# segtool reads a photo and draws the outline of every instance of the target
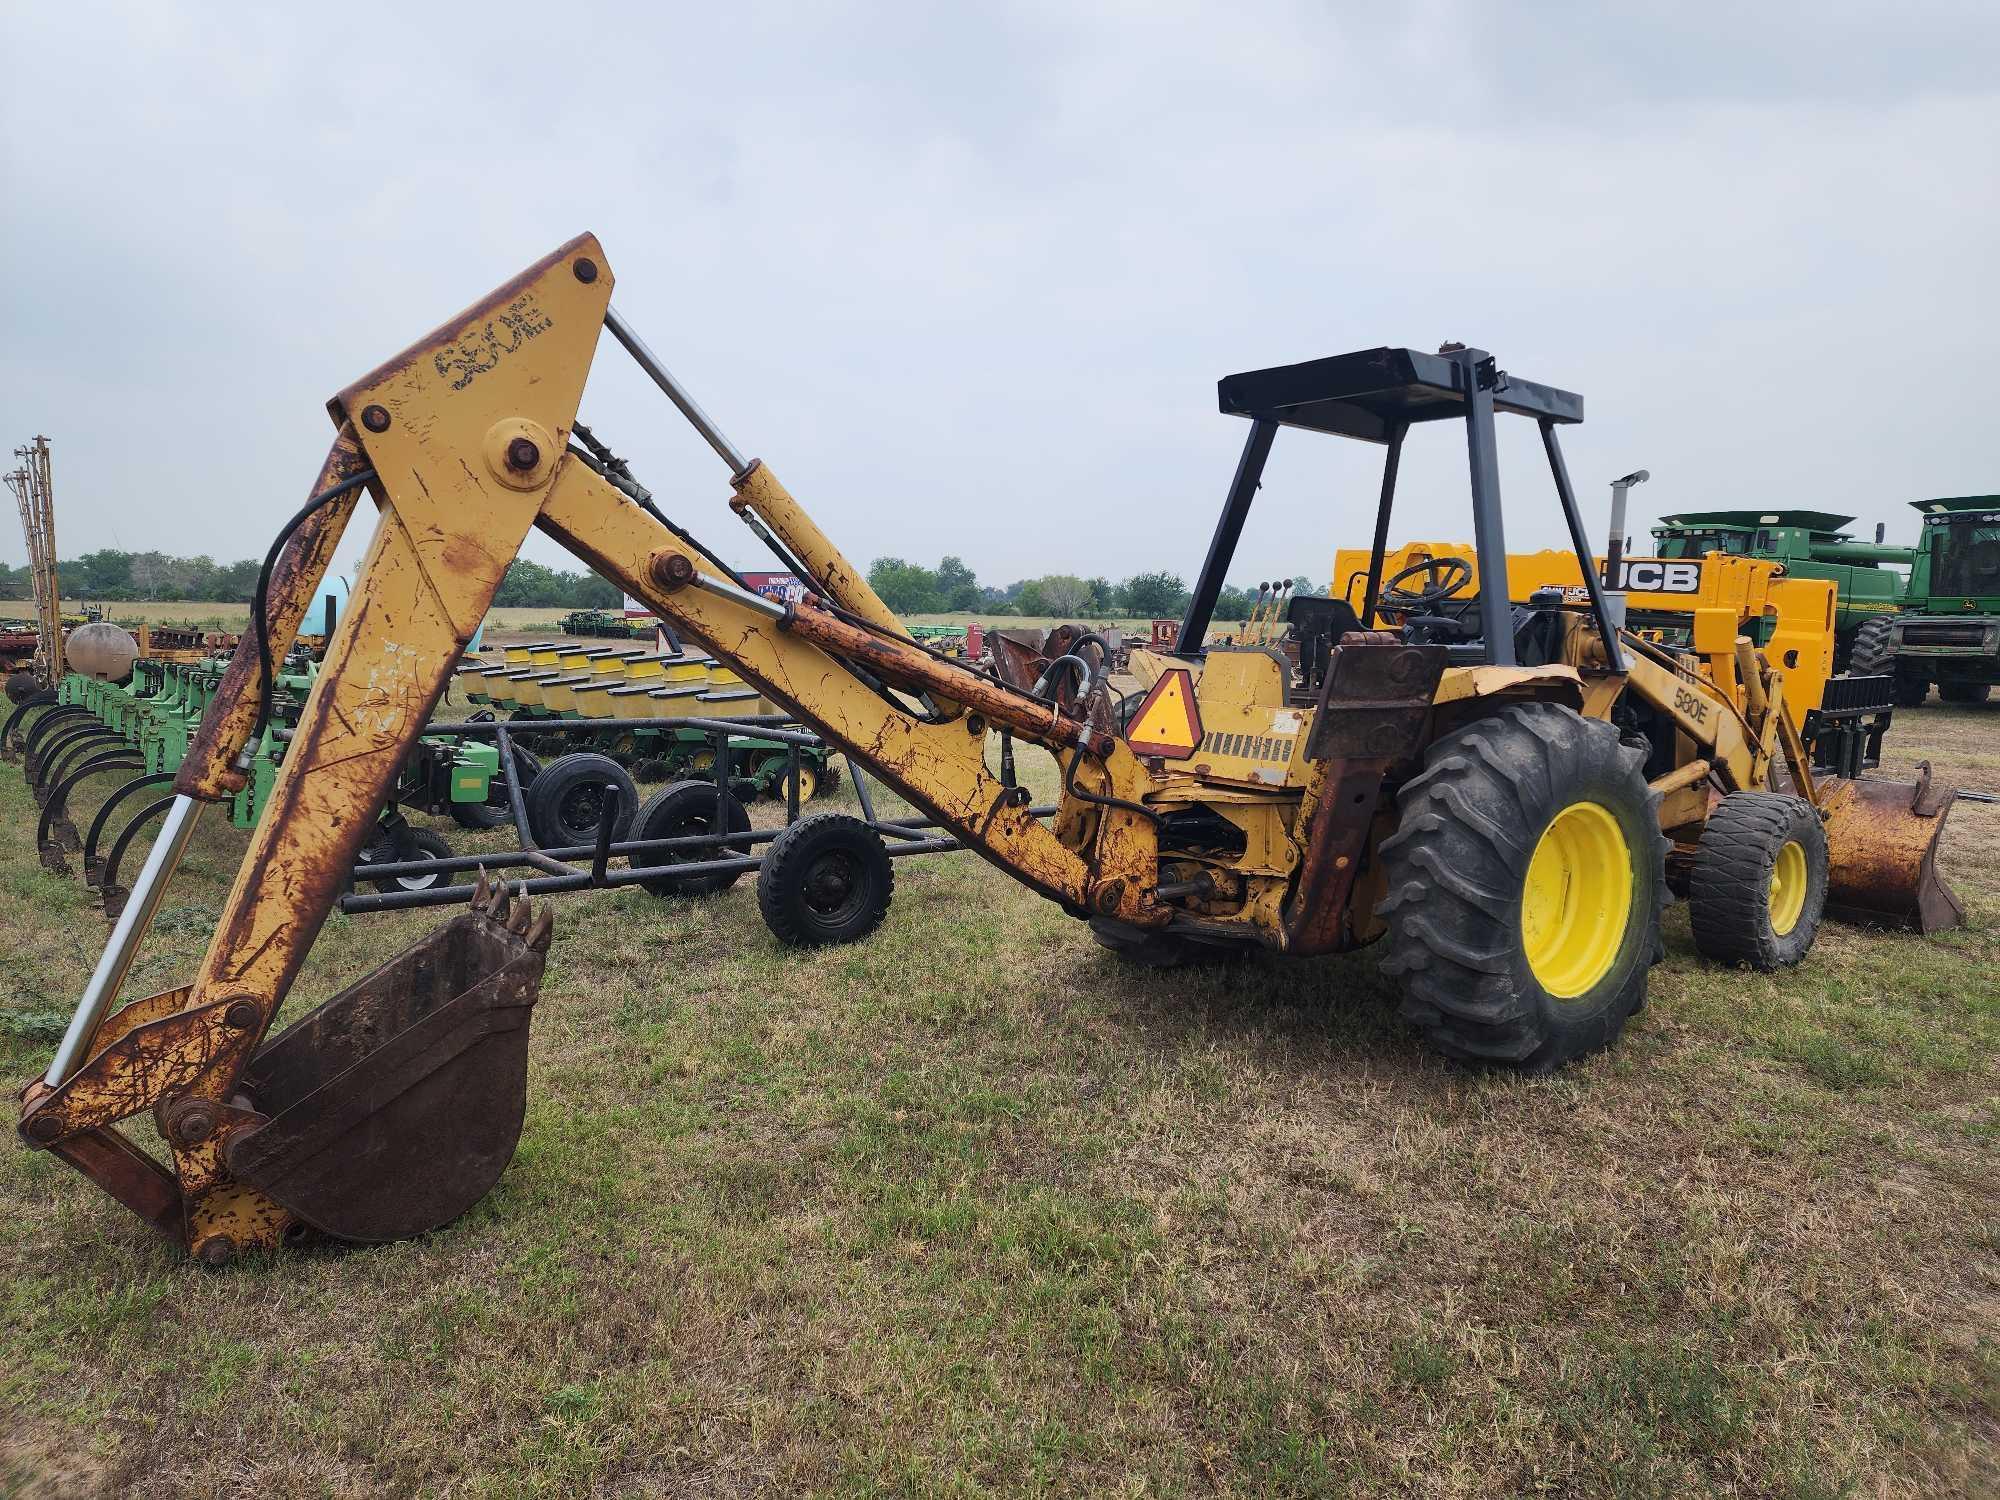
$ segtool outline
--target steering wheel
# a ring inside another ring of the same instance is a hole
[[[1403,615],[1426,612],[1467,588],[1473,580],[1473,569],[1465,559],[1454,556],[1423,559],[1398,571],[1383,581],[1376,606]],[[1420,573],[1428,574],[1432,580],[1427,587],[1416,591],[1399,590],[1397,584]]]

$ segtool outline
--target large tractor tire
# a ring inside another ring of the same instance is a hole
[[[1828,852],[1824,829],[1814,808],[1799,797],[1747,790],[1726,795],[1710,816],[1699,839],[1689,881],[1689,916],[1697,950],[1713,961],[1767,972],[1799,963],[1810,950],[1823,914],[1828,884]]]
[[[1939,683],[1938,690],[1941,700],[1949,704],[1962,705],[1978,705],[1987,702],[1990,691],[1990,684],[1982,682],[1947,681]]]
[[[1894,662],[1893,641],[1893,616],[1877,615],[1863,620],[1853,633],[1846,655],[1846,662],[1839,669],[1847,675],[1858,676],[1882,675],[1892,671]]]
[[[1662,955],[1660,931],[1666,845],[1657,824],[1657,798],[1643,776],[1644,751],[1621,745],[1617,730],[1556,705],[1520,703],[1473,723],[1430,748],[1424,772],[1401,789],[1398,830],[1381,847],[1388,889],[1380,911],[1389,928],[1383,969],[1404,982],[1403,1014],[1447,1056],[1541,1074],[1612,1044],[1644,1001],[1649,967]]]

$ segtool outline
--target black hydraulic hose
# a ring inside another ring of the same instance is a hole
[[[261,671],[258,710],[246,745],[254,748],[270,718],[275,688],[275,670],[271,655],[267,613],[269,580],[279,553],[292,534],[324,505],[361,487],[374,478],[376,471],[372,467],[362,470],[308,499],[281,529],[268,550],[259,573],[253,596],[251,624],[256,633]]]
[[[572,444],[568,451],[626,496],[679,539],[698,552],[739,587],[749,590],[749,586],[738,572],[698,538],[667,516],[654,502],[650,491],[633,476],[628,462],[618,458],[580,422],[572,429],[579,442]]]
[[[1078,785],[1075,778],[1076,768],[1083,754],[1079,751],[1072,754],[1064,770],[1064,791],[1083,801],[1133,812],[1148,819],[1158,828],[1164,826],[1164,818],[1155,810],[1138,803],[1110,795],[1091,792]]]

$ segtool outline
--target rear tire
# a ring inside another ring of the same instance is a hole
[[[1380,909],[1389,929],[1383,970],[1404,982],[1403,1015],[1450,1057],[1545,1073],[1613,1043],[1644,1000],[1648,969],[1659,957],[1666,843],[1657,826],[1658,796],[1645,784],[1642,750],[1621,745],[1616,729],[1554,704],[1520,704],[1469,725],[1429,749],[1425,771],[1402,789],[1398,830],[1380,846],[1389,891]]]
[[[605,796],[615,788],[622,803],[613,833],[614,841],[624,838],[639,804],[636,787],[628,773],[612,759],[589,751],[562,756],[541,769],[526,792],[526,809],[531,830],[542,847],[575,847],[594,843]]]
[[[1983,682],[1940,682],[1938,686],[1939,696],[1943,702],[1958,705],[1983,705],[1988,699],[1991,685]]]
[[[722,793],[724,827],[717,827],[717,789],[712,782],[678,781],[667,785],[647,800],[635,818],[630,836],[634,841],[694,837],[717,833],[749,833],[751,820],[741,801],[727,792]],[[657,896],[715,894],[734,884],[742,872],[724,871],[691,876],[664,876],[640,882],[644,889]],[[658,868],[749,854],[751,846],[746,841],[681,852],[669,851],[632,855],[630,862],[634,868]]]
[[[1893,641],[1893,616],[1877,615],[1863,620],[1854,632],[1846,655],[1845,674],[1853,676],[1881,675],[1892,671],[1894,662]]]
[[[853,943],[871,934],[884,920],[893,898],[894,870],[881,835],[860,820],[845,814],[823,813],[800,818],[776,838],[759,869],[757,887],[760,911],[770,932],[789,947],[811,947]]]
[[[1689,915],[1696,948],[1711,961],[1768,972],[1800,963],[1812,946],[1824,909],[1828,880],[1828,853],[1824,829],[1814,809],[1801,798],[1747,790],[1726,795],[1710,816],[1698,841],[1689,887]]]

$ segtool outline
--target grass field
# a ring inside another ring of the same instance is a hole
[[[47,1155],[0,1149],[1,1495],[1170,1495],[1942,1496],[2000,1491],[2000,807],[1958,807],[1943,862],[1971,912],[1967,928],[1927,940],[1829,925],[1805,968],[1771,977],[1704,969],[1675,909],[1648,1006],[1616,1052],[1543,1082],[1471,1073],[1437,1060],[1397,1018],[1372,956],[1165,974],[1122,968],[1076,924],[969,855],[898,862],[895,909],[867,944],[804,956],[779,951],[760,924],[750,882],[705,903],[601,892],[564,900],[533,1039],[529,1115],[519,1154],[494,1193],[462,1221],[422,1241],[364,1251],[312,1250],[204,1271]],[[31,802],[14,767],[0,768],[0,1055],[18,1081],[39,1071],[106,931],[80,886],[36,866]],[[144,994],[192,975],[243,841],[205,828],[126,993]],[[1931,756],[1947,779],[2000,792],[2000,713],[1927,710],[1898,715],[1896,761]],[[332,919],[296,992],[309,1004],[438,920],[416,914]]]

